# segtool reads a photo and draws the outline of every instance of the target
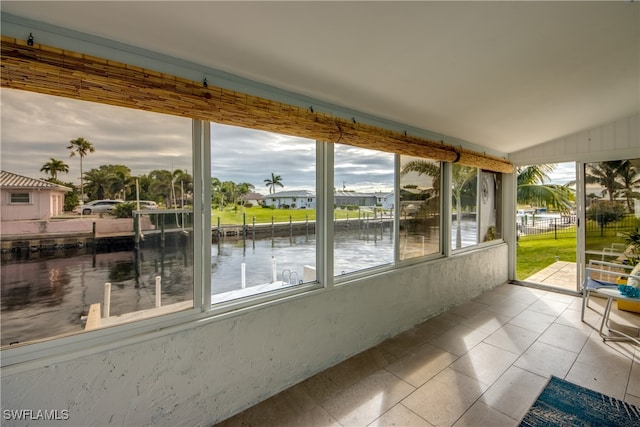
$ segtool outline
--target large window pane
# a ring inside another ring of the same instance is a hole
[[[432,160],[408,156],[401,156],[400,165],[400,202],[399,219],[400,223],[399,256],[401,260],[441,253],[440,240],[441,194],[441,166],[439,162]]]
[[[316,217],[316,178],[315,141],[231,126],[212,124],[211,137],[212,175],[211,179],[213,242],[212,251],[212,303],[226,301],[315,281],[316,255],[315,221]]]
[[[392,263],[394,258],[394,250],[393,225],[395,208],[394,203],[394,155],[377,151],[336,144],[335,151],[334,181],[336,187],[334,191],[334,274],[338,276],[365,269]]]
[[[2,141],[2,200],[15,200],[2,205],[2,270],[2,345],[19,344],[131,321],[193,307],[193,265],[192,178],[187,171],[192,169],[191,120],[3,88]],[[151,209],[138,211],[138,201],[147,201]],[[9,196],[6,192],[30,196]]]
[[[585,233],[585,239],[586,261],[593,259],[617,263],[621,262],[634,264],[638,262],[639,254],[632,237],[640,231],[640,159],[626,159],[613,161],[588,163],[585,166],[585,212],[586,216]]]
[[[452,236],[452,249],[459,249],[478,244],[478,227],[477,214],[478,184],[477,180],[478,172],[476,168],[453,164],[452,171]]]
[[[493,172],[480,171],[479,191],[480,195],[479,220],[479,242],[485,242],[500,239],[502,238],[502,174]]]

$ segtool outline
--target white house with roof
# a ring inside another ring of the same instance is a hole
[[[373,193],[369,192],[358,192],[352,191],[336,190],[334,193],[334,202],[337,207],[348,206],[371,207],[377,206],[387,210],[393,208],[394,204],[394,192],[377,192]]]
[[[243,203],[246,206],[250,205],[251,206],[260,206],[263,204],[265,196],[261,194],[254,192],[250,192],[239,197],[239,198]]]
[[[292,190],[288,191],[283,191],[264,196],[264,204],[271,207],[280,208],[303,209],[314,209],[316,206],[316,196],[315,192],[308,190]]]
[[[39,179],[32,178],[5,171],[0,171],[0,220],[5,221],[30,220],[46,220],[64,212],[64,195],[73,189]]]

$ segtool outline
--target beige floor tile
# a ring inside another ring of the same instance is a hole
[[[638,397],[640,399],[640,362],[634,362],[632,366],[627,388],[627,393]]]
[[[486,389],[485,385],[466,375],[449,368],[446,369],[419,388],[401,403],[433,425],[451,425],[466,412]]]
[[[509,324],[517,326],[536,332],[543,333],[556,319],[557,317],[527,309],[509,321]]]
[[[640,397],[635,396],[630,394],[627,394],[625,397],[624,401],[637,407],[640,408]]]
[[[291,426],[407,426],[454,425],[487,426],[516,425],[537,397],[551,374],[586,387],[640,406],[640,347],[627,342],[604,342],[593,327],[599,327],[605,299],[592,297],[585,324],[580,320],[581,298],[516,285],[501,285],[468,303],[430,319],[295,386],[223,422],[219,426]],[[640,322],[640,315],[619,311],[614,307],[611,319],[631,328]]]
[[[462,325],[489,333],[491,333],[498,329],[504,324],[509,321],[512,317],[484,310],[471,317],[461,321]]]
[[[404,356],[386,368],[388,370],[415,387],[419,387],[436,375],[445,368],[455,361],[458,357],[430,344],[425,344],[411,353]]]
[[[565,302],[560,302],[548,299],[541,299],[530,305],[529,309],[534,311],[552,316],[557,317],[565,310],[569,307],[569,303]]]
[[[538,338],[538,342],[544,343],[577,353],[579,353],[585,344],[591,332],[592,331],[586,332],[580,329],[554,323]]]
[[[471,317],[480,312],[487,309],[487,304],[478,303],[473,301],[468,302],[454,307],[448,311],[451,315],[452,314],[459,316],[463,318],[467,318]]]
[[[481,426],[500,427],[510,427],[518,425],[517,421],[479,401],[478,400],[454,425],[454,427],[477,427]]]
[[[451,366],[452,369],[465,374],[480,381],[488,386],[494,383],[512,364],[518,357],[518,355],[491,345],[482,342],[457,360]]]
[[[507,351],[520,355],[529,348],[534,341],[539,337],[540,333],[536,332],[511,324],[506,324],[499,329],[484,340],[483,342],[490,344]]]
[[[549,379],[551,374],[563,379],[565,377],[578,355],[578,353],[573,352],[543,343],[535,342],[515,363],[514,365],[521,368]]]
[[[548,379],[514,366],[512,366],[484,393],[480,400],[489,406],[505,414],[514,419],[519,420],[523,417],[530,407],[535,401],[547,383]]]
[[[378,418],[403,399],[413,392],[415,388],[400,379],[386,370],[381,370],[367,377],[361,381],[342,391],[326,401],[322,406],[341,424],[345,426],[365,426]]]
[[[340,423],[327,412],[324,408],[318,406],[302,414],[298,414],[290,417],[279,420],[275,425],[282,427],[298,427],[302,426],[309,427],[342,427]],[[261,422],[255,426],[265,426],[266,424]]]
[[[449,317],[442,315],[438,315],[419,324],[416,327],[430,333],[434,335],[439,335],[458,325],[459,322],[453,320]]]
[[[581,313],[580,309],[581,305],[578,305],[576,310],[571,306],[566,310],[556,319],[555,323],[567,326],[570,326],[574,328],[589,332],[594,329],[592,325],[599,324],[600,318],[601,317],[592,312],[592,316],[587,313],[586,320],[584,323],[581,319]]]
[[[318,405],[306,394],[302,388],[298,385],[284,391],[228,419],[217,425],[217,427],[246,426],[279,425],[285,425],[298,419],[311,416],[311,410],[315,415]],[[320,423],[319,425],[331,425],[331,423],[326,424]]]
[[[316,403],[321,404],[344,388],[342,387],[332,381],[326,374],[324,371],[315,375],[300,383],[300,385],[311,399],[313,399]]]
[[[459,325],[434,338],[429,339],[428,342],[455,355],[459,356],[462,355],[471,349],[489,335],[488,333],[470,328],[463,325]]]
[[[554,292],[550,292],[539,299],[542,301],[554,301],[564,303],[568,305],[568,306],[572,304],[576,298],[575,296],[561,293]]]
[[[502,300],[508,297],[507,295],[501,294],[492,290],[484,292],[480,295],[471,301],[488,305]]]
[[[347,360],[324,371],[325,376],[329,379],[341,389],[346,388],[358,382],[388,365],[390,361],[387,355],[380,349],[375,347],[356,355]]]
[[[593,365],[600,365],[604,364],[617,365],[622,365],[626,364],[630,367],[631,362],[633,361],[636,348],[631,343],[623,342],[608,341],[604,342],[599,336],[597,332],[593,331],[577,359],[577,361]]]
[[[499,302],[494,303],[487,306],[486,310],[507,316],[512,317],[516,316],[522,312],[530,306],[530,304],[513,301],[509,299],[506,299]]]
[[[427,339],[435,335],[417,327],[414,327],[385,341],[379,345],[379,348],[395,356],[401,356],[427,342]]]
[[[607,365],[603,364],[595,365],[579,362],[576,362],[567,375],[566,380],[590,389],[618,399],[624,399],[630,372],[630,366],[618,365]]]
[[[432,425],[422,418],[401,404],[397,404],[386,413],[370,424],[368,427],[389,427],[393,426],[404,427],[431,427]]]

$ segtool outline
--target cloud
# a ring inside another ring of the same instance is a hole
[[[83,158],[83,171],[87,171],[105,164],[122,164],[128,166],[134,175],[146,174],[155,169],[182,169],[193,173],[191,137],[192,124],[190,119],[10,89],[2,89],[1,140],[1,169],[36,178],[44,178],[45,174],[39,170],[51,158],[64,161],[71,169],[68,175],[60,174],[58,179],[80,183],[79,157],[71,157],[67,147],[70,140],[83,136],[93,144],[95,151]],[[316,144],[314,140],[231,126],[211,124],[211,175],[223,181],[248,182],[255,186],[256,191],[266,194],[267,190],[264,181],[274,173],[281,176],[286,190],[315,189],[316,169]],[[335,152],[335,187],[363,191],[389,191],[393,186],[393,155],[337,144]]]
[[[16,90],[2,89],[2,163],[2,169],[36,178],[45,176],[39,169],[52,157],[69,164],[70,174],[58,176],[63,180],[79,180],[79,157],[71,158],[67,147],[71,139],[83,137],[91,142],[96,150],[83,158],[83,171],[105,164],[123,164],[129,167],[134,175],[146,174],[155,169],[191,169],[191,120],[183,118],[63,98]]]

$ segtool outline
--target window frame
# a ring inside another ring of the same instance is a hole
[[[9,199],[8,204],[11,205],[32,205],[33,203],[33,192],[31,191],[25,192],[9,191],[8,196],[9,194]],[[15,201],[13,197],[17,195],[26,195],[28,199],[28,201]]]
[[[448,256],[446,248],[450,246],[447,237],[450,233],[450,227],[444,219],[447,204],[441,201],[441,253],[403,260],[398,259],[398,216],[394,214],[394,262],[334,277],[333,254],[334,250],[333,231],[334,143],[316,141],[316,243],[316,258],[318,273],[315,282],[211,305],[211,263],[204,261],[211,258],[211,241],[205,237],[211,228],[211,202],[210,185],[211,165],[210,122],[193,119],[192,134],[194,193],[194,230],[198,230],[194,239],[194,306],[190,309],[127,323],[103,329],[78,333],[70,336],[57,337],[3,349],[1,362],[3,370],[11,373],[28,369],[35,364],[52,363],[102,351],[192,328],[198,322],[212,322],[250,310],[259,309],[260,304],[281,302],[328,290],[334,286],[346,286],[363,278]],[[451,164],[442,162],[442,200],[452,200],[446,183],[450,182]],[[400,154],[396,154],[394,160],[394,178],[395,206],[398,206]],[[483,246],[501,243],[500,239],[463,248],[462,252]]]

